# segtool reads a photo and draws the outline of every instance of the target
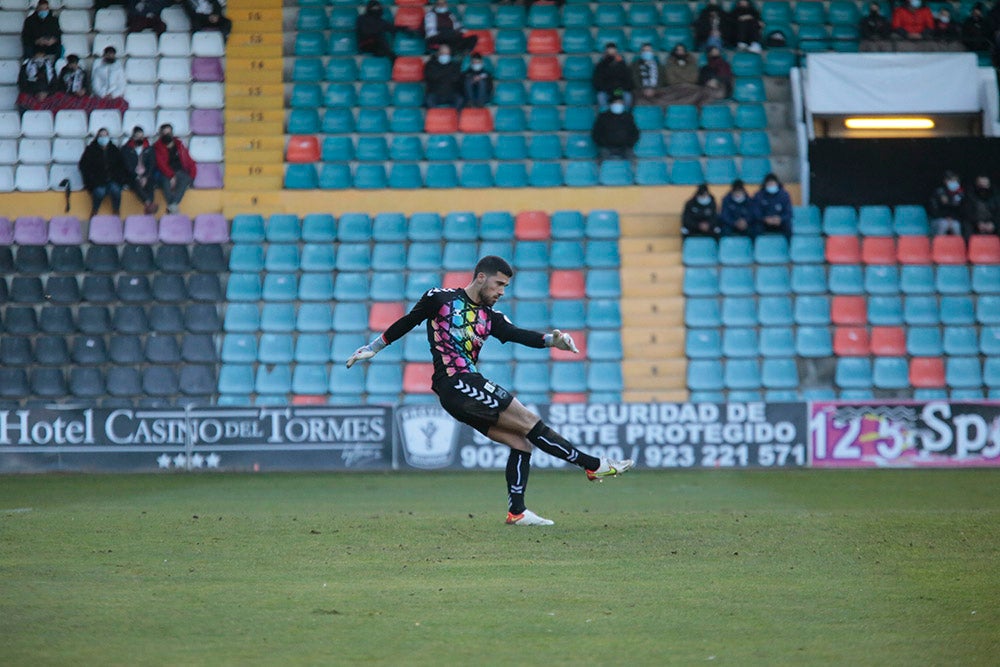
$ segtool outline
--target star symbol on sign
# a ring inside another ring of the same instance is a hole
[[[218,468],[220,463],[220,456],[213,452],[208,455],[205,459],[208,468]]]
[[[197,468],[201,468],[205,460],[203,456],[198,453],[194,453],[190,458],[190,462],[193,467]]]
[[[171,461],[171,458],[168,454],[164,453],[156,459],[159,467],[165,469],[169,469]]]
[[[173,460],[176,467],[180,468],[184,468],[187,460],[185,455],[182,453],[175,456]]]

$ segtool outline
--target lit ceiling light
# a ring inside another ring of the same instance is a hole
[[[931,118],[919,117],[851,117],[844,121],[846,128],[854,130],[929,130],[935,128],[935,123]]]

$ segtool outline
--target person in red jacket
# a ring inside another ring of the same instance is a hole
[[[159,138],[154,145],[154,151],[160,184],[166,200],[168,213],[176,213],[179,209],[179,204],[187,188],[191,186],[197,173],[197,166],[181,141],[173,136],[173,127],[169,124],[163,124],[159,130]]]
[[[920,40],[932,37],[935,26],[935,19],[930,9],[923,6],[921,0],[908,0],[908,4],[899,6],[892,13],[892,29],[899,37],[910,40]]]

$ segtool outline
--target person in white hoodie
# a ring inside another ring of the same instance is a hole
[[[93,65],[91,75],[91,86],[93,94],[100,98],[109,99],[123,98],[126,87],[126,79],[123,65],[117,61],[117,53],[115,47],[109,46],[104,49],[101,60]]]

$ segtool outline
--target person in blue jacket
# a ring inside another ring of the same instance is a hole
[[[790,240],[792,232],[792,204],[790,196],[774,173],[769,173],[763,180],[761,188],[753,197],[754,235],[780,233]]]
[[[739,178],[732,182],[730,191],[723,197],[719,217],[723,236],[753,236],[754,231],[753,224],[754,219],[753,212],[752,198],[746,190],[744,182]]]

